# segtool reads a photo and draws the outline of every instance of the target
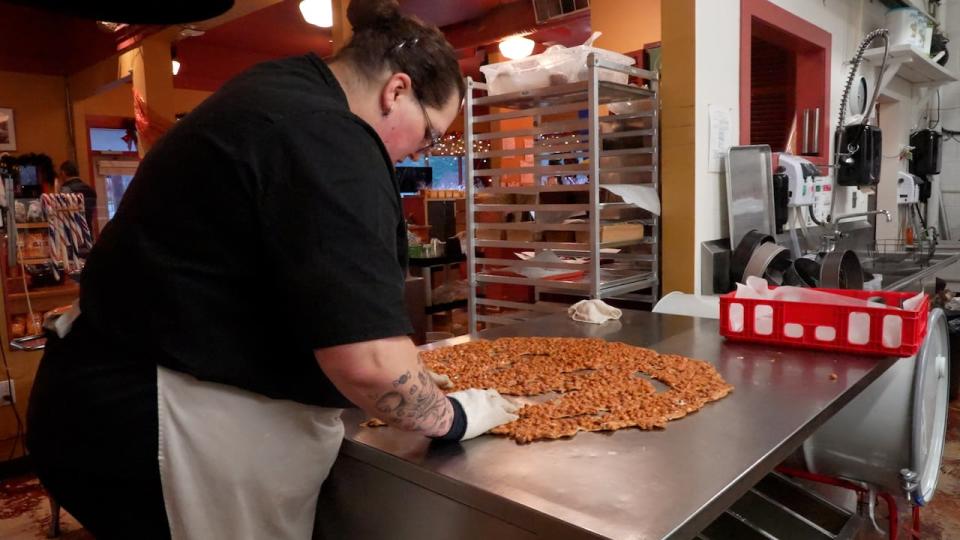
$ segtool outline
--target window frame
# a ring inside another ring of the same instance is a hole
[[[741,0],[740,59],[740,144],[751,144],[751,95],[752,42],[754,36],[795,53],[795,119],[797,127],[797,138],[802,137],[802,109],[819,107],[821,111],[819,131],[818,154],[803,156],[815,164],[824,165],[829,163],[830,147],[829,119],[831,114],[830,103],[831,59],[832,35],[821,28],[775,5],[767,0]]]

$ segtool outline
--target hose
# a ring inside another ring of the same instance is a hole
[[[920,519],[920,506],[914,506],[912,513],[913,523],[911,533],[911,538],[915,538],[919,540],[921,538],[920,531],[921,526]]]
[[[880,69],[870,102],[864,112],[864,116],[861,126],[866,126],[870,117],[869,111],[873,109],[878,97],[880,84],[885,70],[889,45],[888,29],[879,28],[868,33],[860,43],[854,56],[851,60],[851,68],[848,73],[841,97],[838,121],[835,132],[835,143],[833,165],[833,173],[835,178],[839,166],[841,151],[839,147],[842,138],[847,104],[850,92],[864,54],[871,43],[880,36],[884,40],[884,50]],[[827,213],[827,222],[832,221],[834,208],[838,190],[834,189],[830,199],[830,206]]]
[[[844,126],[845,114],[850,91],[862,60],[863,55],[871,43],[877,38],[882,36],[884,39],[884,53],[878,78],[869,104],[865,112],[862,124],[863,126],[868,122],[870,115],[865,113],[872,109],[877,99],[879,91],[879,83],[885,70],[889,43],[888,36],[888,29],[876,29],[867,34],[860,43],[854,56],[851,61],[851,68],[848,74],[841,97],[838,121],[836,132],[841,132]],[[839,153],[835,151],[835,158],[834,163],[836,164]]]
[[[787,476],[804,479],[815,482],[847,489],[855,492],[859,495],[868,495],[869,493],[866,488],[844,479],[797,469],[786,467],[781,465],[775,468],[776,471]],[[888,538],[891,540],[896,540],[897,538],[899,527],[897,506],[894,498],[887,493],[883,492],[876,494],[887,503],[888,509]],[[919,522],[919,512],[914,516],[916,524]]]

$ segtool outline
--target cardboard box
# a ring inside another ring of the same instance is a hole
[[[514,194],[510,193],[491,193],[480,191],[475,193],[475,200],[476,204],[514,204],[515,200]]]
[[[504,240],[504,231],[500,230],[490,229],[482,229],[476,231],[476,238],[479,240]]]
[[[549,242],[576,242],[576,231],[544,231],[544,241]]]
[[[601,243],[614,242],[622,242],[634,240],[641,240],[644,236],[644,228],[643,224],[629,223],[601,225],[601,230],[600,239]],[[589,231],[576,231],[576,241],[580,243],[585,243],[589,242]]]
[[[538,231],[522,230],[506,230],[506,239],[510,241],[538,241],[540,235]]]
[[[50,248],[48,235],[40,232],[26,232],[28,233],[18,235],[17,240],[18,245],[21,249],[22,257],[33,259],[45,258],[50,256]]]

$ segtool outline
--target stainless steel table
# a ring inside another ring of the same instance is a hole
[[[600,537],[642,539],[693,537],[801,444],[810,433],[891,366],[893,360],[869,358],[725,342],[718,334],[716,321],[626,311],[621,321],[598,326],[573,322],[561,314],[489,331],[482,337],[521,336],[567,336],[600,337],[710,361],[736,390],[726,398],[659,431],[623,430],[612,433],[581,433],[572,439],[517,445],[514,441],[487,435],[461,444],[431,446],[423,437],[387,428],[359,428],[363,413],[349,410],[344,416],[347,432],[339,460],[324,487],[318,506],[317,534],[319,538],[582,538]]]

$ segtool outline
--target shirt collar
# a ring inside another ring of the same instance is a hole
[[[348,101],[344,90],[335,76],[324,61],[314,53],[310,52],[306,56],[317,69],[323,79],[335,92],[337,101],[341,103],[345,109],[349,109]]]

